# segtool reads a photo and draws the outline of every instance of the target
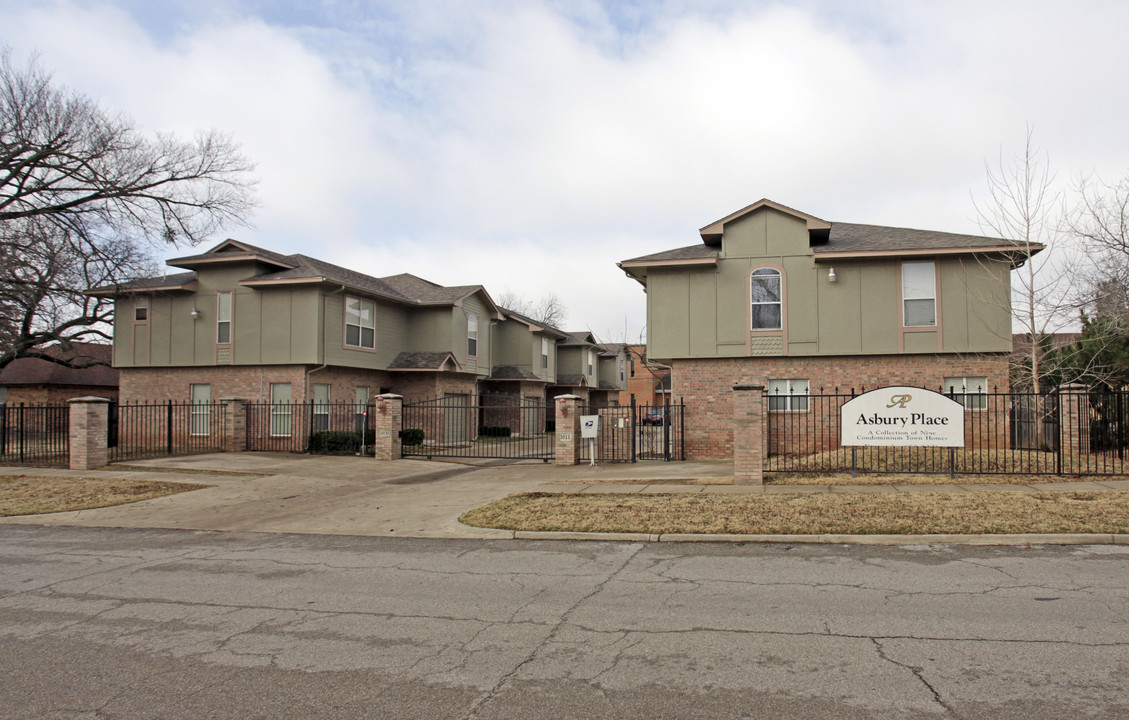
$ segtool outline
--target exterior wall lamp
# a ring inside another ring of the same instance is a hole
[[[836,283],[837,277],[834,267],[829,268],[827,278],[829,283]]]
[[[190,315],[193,320],[198,320],[200,316],[200,311],[194,306],[190,311]]]

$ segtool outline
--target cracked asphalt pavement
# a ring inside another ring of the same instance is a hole
[[[492,720],[506,718],[1121,718],[1129,716],[1129,548],[1122,546],[1018,547],[925,546],[909,547],[578,542],[398,538],[6,525],[0,536],[0,718],[98,719],[151,718],[420,718]]]

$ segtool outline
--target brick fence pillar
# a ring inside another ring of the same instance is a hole
[[[247,445],[247,400],[240,398],[223,398],[219,400],[225,408],[223,447],[225,452],[245,452]]]
[[[381,394],[374,399],[372,423],[375,431],[373,445],[375,460],[388,460],[401,459],[401,441],[400,434],[402,427],[402,396],[395,394]]]
[[[746,484],[763,485],[763,476],[765,448],[765,419],[764,384],[743,382],[733,386],[734,410],[734,484]]]
[[[555,398],[555,465],[578,465],[580,460],[580,422],[581,398],[574,395],[562,395]]]
[[[80,397],[69,400],[69,468],[79,470],[87,470],[102,467],[108,464],[108,450],[107,441],[109,400],[98,397]]]
[[[1061,446],[1060,451],[1063,455],[1064,471],[1069,473],[1074,466],[1072,458],[1088,456],[1090,452],[1090,438],[1091,412],[1088,387],[1080,384],[1067,384],[1059,387],[1059,401],[1061,405]]]

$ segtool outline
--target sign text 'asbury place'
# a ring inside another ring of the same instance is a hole
[[[865,393],[845,403],[841,410],[841,445],[846,446],[919,446],[964,447],[964,406],[941,394],[925,389],[898,386],[882,388]]]

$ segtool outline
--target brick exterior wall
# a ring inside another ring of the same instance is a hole
[[[302,365],[269,365],[265,366],[214,366],[121,368],[120,398],[123,402],[146,401],[189,401],[191,384],[209,384],[213,402],[223,398],[242,398],[256,403],[269,401],[271,383],[290,383],[293,403],[313,400],[313,384],[330,384],[330,403],[351,403],[356,399],[356,387],[368,387],[370,399],[387,392],[401,395],[408,402],[441,397],[448,393],[477,395],[477,379],[475,375],[456,373],[401,373],[330,366],[324,368]]]
[[[742,381],[767,385],[769,380],[786,379],[807,379],[812,393],[861,391],[888,385],[903,385],[939,389],[945,377],[987,377],[988,391],[1008,392],[1007,354],[961,355],[924,355],[743,358],[680,359],[673,361],[672,377],[673,403],[683,398],[686,404],[685,429],[686,456],[688,460],[734,458],[733,429],[735,411],[732,387]]]
[[[101,397],[114,401],[118,400],[118,389],[103,386],[16,385],[11,385],[6,388],[5,398],[4,402],[15,405],[20,403],[35,404],[61,405],[74,398],[81,397]]]

